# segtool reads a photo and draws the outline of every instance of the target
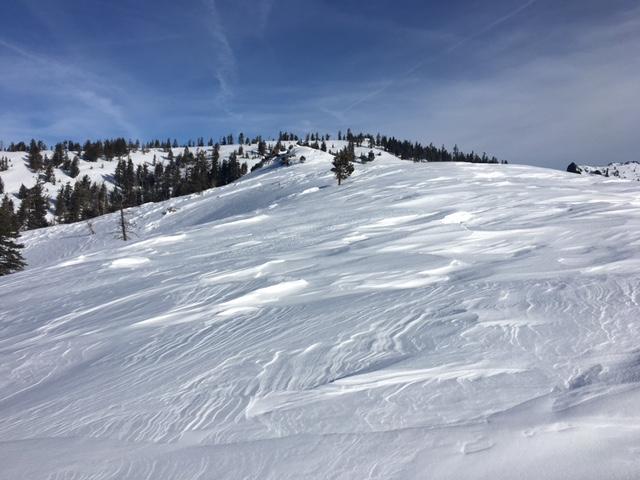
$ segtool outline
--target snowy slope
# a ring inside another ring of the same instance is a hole
[[[493,479],[636,478],[640,468],[640,356],[639,349],[640,193],[634,184],[529,167],[508,165],[415,164],[386,157],[362,166],[339,188],[331,177],[328,154],[298,147],[306,163],[256,171],[236,183],[199,194],[131,210],[140,228],[136,240],[126,243],[113,239],[114,216],[95,220],[96,236],[82,223],[26,232],[28,270],[0,279],[0,479],[64,479],[297,479],[301,478],[378,479]]]
[[[53,206],[58,190],[67,183],[73,185],[87,174],[92,182],[105,183],[110,191],[114,188],[114,175],[119,159],[107,160],[103,158],[95,162],[83,161],[80,156],[79,166],[80,174],[73,179],[63,170],[59,168],[54,168],[55,183],[42,182],[44,193],[52,200],[52,207],[48,219],[53,221]],[[0,151],[0,158],[5,157],[9,160],[9,169],[0,173],[5,186],[4,191],[11,196],[17,209],[21,200],[16,197],[22,183],[28,188],[34,187],[41,175],[28,167],[27,152],[8,152]],[[150,149],[133,152],[125,159],[131,158],[133,165],[152,165],[154,161],[165,164],[168,162],[167,157],[168,153],[161,149]],[[249,169],[261,160],[257,153],[257,144],[242,146],[248,156],[239,158],[240,163],[246,163]],[[239,144],[220,146],[220,161],[228,159],[232,152],[237,151]],[[195,153],[201,150],[211,155],[212,147],[193,147],[189,150]],[[174,156],[184,153],[184,147],[172,149]],[[42,156],[53,157],[53,151],[42,151]],[[69,156],[72,160],[77,153],[69,152]]]
[[[605,166],[595,166],[581,165],[577,166],[579,173],[603,176],[636,181],[640,181],[640,162],[633,162],[619,163],[611,163]]]

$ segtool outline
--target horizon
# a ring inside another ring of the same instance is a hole
[[[6,69],[0,77],[0,139],[7,143],[36,139],[51,145],[61,141],[122,137],[135,140],[217,138],[229,133],[276,138],[278,131],[330,133],[334,138],[338,130],[371,133],[492,155],[509,162],[563,169],[571,162],[597,165],[638,160],[634,125],[640,124],[638,83],[640,68],[636,52],[640,51],[640,7],[633,1],[569,1],[558,5],[545,0],[481,2],[465,0],[446,4],[405,1],[342,2],[323,0],[299,3],[288,0],[243,1],[197,0],[181,6],[166,2],[122,2],[116,6],[102,1],[62,0],[55,5],[41,0],[20,0],[5,7],[5,18],[17,19],[0,32],[0,60]]]

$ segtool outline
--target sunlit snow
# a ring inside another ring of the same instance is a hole
[[[307,162],[286,167],[267,167],[225,187],[129,210],[139,229],[128,243],[114,238],[115,214],[94,219],[95,236],[80,222],[25,233],[27,271],[0,278],[0,478],[5,479],[366,479],[565,479],[635,478],[640,470],[640,190],[636,183],[513,165],[415,164],[385,155],[366,165],[357,164],[355,173],[339,188],[330,170],[330,155],[297,146]]]

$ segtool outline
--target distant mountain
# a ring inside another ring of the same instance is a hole
[[[581,174],[600,175],[606,177],[613,177],[622,179],[640,181],[640,162],[634,161],[623,163],[611,163],[606,166],[598,166],[578,165],[573,162],[567,167],[567,171],[573,173]]]

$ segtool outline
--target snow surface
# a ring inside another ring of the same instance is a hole
[[[115,215],[94,219],[95,236],[82,222],[25,233],[27,271],[0,278],[0,479],[53,479],[326,479],[566,479],[637,478],[640,473],[640,306],[640,192],[635,184],[515,165],[415,164],[384,156],[356,168],[354,175],[339,188],[329,170],[330,155],[299,147],[306,163],[257,171],[223,188],[129,210],[139,232],[129,243],[114,239]]]

